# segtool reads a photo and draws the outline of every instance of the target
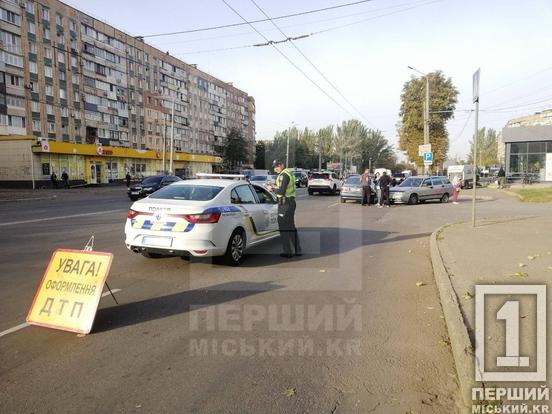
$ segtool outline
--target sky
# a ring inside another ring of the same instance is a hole
[[[441,69],[459,90],[456,116],[447,124],[450,142],[449,157],[466,157],[475,126],[472,98],[472,75],[480,67],[480,103],[479,126],[501,130],[509,119],[552,107],[552,0],[373,0],[362,4],[274,21],[288,37],[312,34],[294,44],[316,66],[323,76],[288,42],[277,46],[292,63],[271,47],[241,47],[267,42],[248,25],[229,28],[168,36],[146,37],[145,41],[225,81],[230,82],[255,98],[257,139],[271,139],[275,132],[291,126],[317,128],[354,118],[360,119],[369,127],[382,130],[389,141],[398,149],[397,126],[402,86],[413,76],[421,76],[407,67],[413,67],[425,73]],[[67,0],[69,4],[132,35],[148,35],[195,29],[244,22],[221,0],[186,1],[172,0]],[[268,16],[273,17],[348,3],[353,0],[254,0]],[[251,0],[225,0],[248,21],[265,17]],[[271,41],[285,38],[269,21],[253,25]],[[295,66],[299,67],[318,87],[308,80]],[[336,87],[340,94],[326,80]]]

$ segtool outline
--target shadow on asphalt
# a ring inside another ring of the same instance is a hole
[[[240,267],[263,267],[276,264],[297,262],[330,256],[335,256],[365,246],[378,244],[391,243],[414,239],[429,237],[432,233],[400,234],[391,232],[332,227],[303,227],[298,229],[303,255],[287,259],[280,257],[281,243],[279,238],[249,250]]]
[[[215,285],[204,288],[180,292],[168,295],[120,305],[99,309],[93,327],[93,333],[97,333],[154,320],[186,313],[199,307],[213,306],[268,291],[279,289],[283,286],[270,282],[260,282],[260,283],[237,281]]]

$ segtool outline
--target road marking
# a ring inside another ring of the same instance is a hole
[[[126,209],[118,209],[116,210],[111,210],[96,212],[78,214],[62,216],[45,218],[36,219],[28,220],[16,221],[4,223],[0,223],[0,227],[5,226],[34,223],[39,222],[66,219],[98,215],[127,211]]]
[[[2,337],[11,333],[16,332],[29,326],[31,325],[26,322],[13,327],[8,329],[4,331],[0,332],[0,337]],[[105,297],[111,294],[108,290],[107,292],[102,293],[101,297]],[[112,289],[112,292],[115,293],[121,291],[121,289]]]
[[[329,208],[339,205],[339,202],[335,202],[337,203],[333,203],[327,206],[327,208]]]

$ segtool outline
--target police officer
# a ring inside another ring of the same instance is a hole
[[[282,241],[283,251],[279,256],[289,258],[293,257],[292,248],[292,243],[294,248],[296,256],[301,256],[301,251],[300,244],[294,218],[296,207],[296,185],[295,178],[291,171],[285,167],[283,161],[275,160],[273,163],[273,169],[278,175],[275,183],[275,187],[269,186],[269,190],[274,191],[278,200],[278,223]]]

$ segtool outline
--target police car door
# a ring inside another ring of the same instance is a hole
[[[277,221],[278,209],[277,200],[271,193],[261,186],[254,185],[252,186],[256,194],[259,202],[263,209],[264,214],[266,219],[266,225],[265,230],[268,232],[272,232],[278,230],[278,225]]]
[[[265,231],[266,227],[266,218],[261,204],[257,202],[257,199],[252,190],[250,185],[246,184],[235,187],[232,191],[233,203],[237,195],[237,202],[244,211],[244,219],[247,229],[256,236]]]

